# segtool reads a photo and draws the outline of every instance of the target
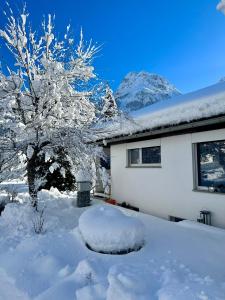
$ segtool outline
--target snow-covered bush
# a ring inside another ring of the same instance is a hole
[[[1,216],[1,212],[5,209],[5,207],[8,203],[19,202],[20,202],[20,200],[18,196],[18,191],[16,186],[12,184],[10,185],[6,185],[0,186],[0,214]]]
[[[15,202],[17,199],[18,193],[16,185],[6,185],[8,186],[4,186],[0,189],[1,193],[5,194],[4,193],[4,191],[7,195],[7,203],[10,202]]]
[[[81,215],[79,219],[79,229],[84,240],[89,247],[93,250],[97,252],[110,253],[114,254],[119,253],[124,253],[140,249],[144,243],[144,228],[142,223],[136,217],[127,216],[120,210],[116,208],[110,206],[104,205],[100,205],[95,207],[90,208]]]

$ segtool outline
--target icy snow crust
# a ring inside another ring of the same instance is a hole
[[[143,246],[144,242],[144,229],[143,225],[140,220],[134,217],[126,216],[123,212],[116,208],[109,206],[104,205],[90,208],[82,214],[79,220],[79,228],[82,235],[85,241],[89,247],[93,250],[97,252],[110,253],[125,253],[130,251],[139,249]]]
[[[164,100],[148,106],[142,109],[135,111],[130,114],[131,120],[124,121],[123,125],[116,122],[108,124],[108,134],[103,135],[104,138],[110,138],[115,136],[132,134],[139,131],[155,129],[156,128],[166,126],[171,126],[179,124],[183,122],[189,122],[200,119],[219,115],[225,113],[225,82],[219,82],[219,83],[203,89],[184,95],[177,96],[170,99]]]
[[[45,202],[45,234],[35,235],[32,226],[32,212],[27,204],[27,188],[20,187],[19,198],[24,204],[9,204],[0,219],[0,300],[118,300],[225,300],[225,230],[214,228],[214,232],[200,226],[195,228],[194,224],[179,224],[156,218],[152,216],[123,209],[122,210],[126,215],[135,217],[143,223],[145,234],[145,246],[139,251],[130,253],[126,255],[104,255],[90,250],[86,247],[78,228],[78,221],[85,209],[74,206],[76,194],[61,194],[55,189],[41,192],[38,197]],[[98,207],[99,203],[93,200],[94,207]]]

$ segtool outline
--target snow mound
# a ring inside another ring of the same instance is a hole
[[[130,300],[146,300],[150,299],[150,291],[152,287],[151,284],[151,280],[149,272],[147,273],[144,265],[136,265],[138,266],[132,265],[120,264],[112,267],[109,271],[108,278],[109,286],[107,292],[107,300],[112,300],[116,299],[125,300],[129,299]]]
[[[88,285],[82,288],[77,290],[76,293],[76,299],[79,300],[105,300],[106,298],[106,288],[101,284],[96,284],[94,285]]]
[[[27,294],[20,290],[16,287],[15,280],[8,276],[4,270],[0,268],[0,280],[1,284],[0,293],[0,299],[9,300],[29,300],[29,298]]]
[[[101,261],[100,261],[96,259],[86,259],[81,261],[80,261],[74,273],[75,276],[77,281],[81,286],[81,288],[77,289],[76,292],[76,299],[79,300],[84,300],[82,299],[89,300],[104,300],[106,299],[107,283],[106,278],[108,270],[109,269],[105,268],[101,265]]]
[[[3,212],[2,211],[1,219],[0,228],[2,232],[4,228],[7,229],[8,233],[7,237],[26,236],[27,236],[31,235],[32,231],[32,225],[33,213],[32,209],[30,205],[26,203],[24,204],[14,203],[11,203],[7,204]]]
[[[104,268],[100,267],[100,264],[98,260],[85,259],[81,261],[80,261],[74,273],[79,279],[81,282],[85,283],[85,285],[92,283],[93,284],[98,283],[99,279],[99,274],[103,273],[103,269]]]
[[[87,210],[80,216],[79,221],[79,229],[83,238],[88,246],[93,250],[97,252],[116,254],[126,253],[140,249],[144,243],[144,228],[143,224],[139,220],[134,217],[127,216],[122,212],[118,209],[110,206],[103,205],[99,206],[93,207]]]

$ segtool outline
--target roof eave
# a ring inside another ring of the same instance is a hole
[[[98,143],[105,146],[108,145],[124,143],[156,138],[183,134],[196,132],[213,130],[218,129],[225,128],[225,114],[216,116],[193,121],[165,127],[162,127],[150,130],[147,130],[128,135],[122,135],[107,139],[99,140]]]

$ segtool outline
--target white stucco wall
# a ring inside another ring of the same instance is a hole
[[[175,136],[152,140],[116,145],[111,146],[111,165],[112,187],[112,197],[120,202],[125,201],[140,208],[140,211],[146,212],[150,214],[168,219],[169,215],[192,220],[197,220],[200,210],[205,209],[212,211],[212,224],[219,227],[225,227],[225,194],[221,194],[193,191],[193,170],[192,143],[225,139],[225,129]],[[161,145],[161,168],[127,168],[127,149],[150,146],[156,145]]]

